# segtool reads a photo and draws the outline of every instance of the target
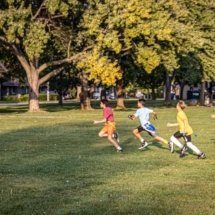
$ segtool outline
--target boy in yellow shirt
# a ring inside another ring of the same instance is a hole
[[[189,124],[188,119],[184,111],[183,110],[186,106],[184,101],[180,100],[177,104],[176,108],[178,112],[177,115],[177,123],[168,123],[167,126],[170,127],[175,126],[179,126],[179,131],[178,131],[170,138],[170,142],[169,144],[171,152],[174,152],[174,144],[180,148],[181,150],[180,157],[182,157],[184,156],[188,146],[198,157],[198,159],[202,159],[206,158],[205,154],[198,149],[191,141],[191,136],[193,133],[193,131],[190,125]],[[184,146],[181,143],[178,139],[180,138],[183,137],[185,141],[186,142]]]

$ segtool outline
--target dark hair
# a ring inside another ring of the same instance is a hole
[[[143,105],[145,104],[145,99],[142,98],[137,101]]]
[[[108,100],[106,99],[102,99],[100,102],[106,106],[108,106]]]

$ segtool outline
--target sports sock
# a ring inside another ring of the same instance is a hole
[[[170,138],[171,142],[172,142],[181,149],[183,148],[183,146],[179,140],[173,136]]]
[[[118,148],[117,146],[117,150],[121,150],[123,149],[119,146]]]
[[[201,151],[193,144],[191,143],[193,142],[187,142],[187,146],[198,155],[202,154],[201,153]]]
[[[142,138],[140,139],[141,143],[144,143],[146,141]]]

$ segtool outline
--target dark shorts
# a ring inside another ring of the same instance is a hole
[[[146,131],[150,136],[154,137],[155,135],[155,133],[153,133],[145,129],[144,129],[141,125],[136,128],[137,129],[139,133],[143,131]]]
[[[182,133],[179,132],[181,131],[177,131],[174,135],[175,138],[179,139],[180,138],[185,138],[183,139],[187,142],[191,142],[191,135],[185,135]]]

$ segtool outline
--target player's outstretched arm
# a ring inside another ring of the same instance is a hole
[[[214,118],[215,120],[215,114],[213,114],[212,113],[211,118]]]
[[[95,120],[94,119],[93,124],[98,124],[107,122],[106,121],[106,119],[102,119],[104,120]]]
[[[152,112],[153,115],[153,119],[156,120],[158,119],[157,114],[156,112]]]
[[[174,127],[178,126],[178,123],[167,123],[167,127]]]

